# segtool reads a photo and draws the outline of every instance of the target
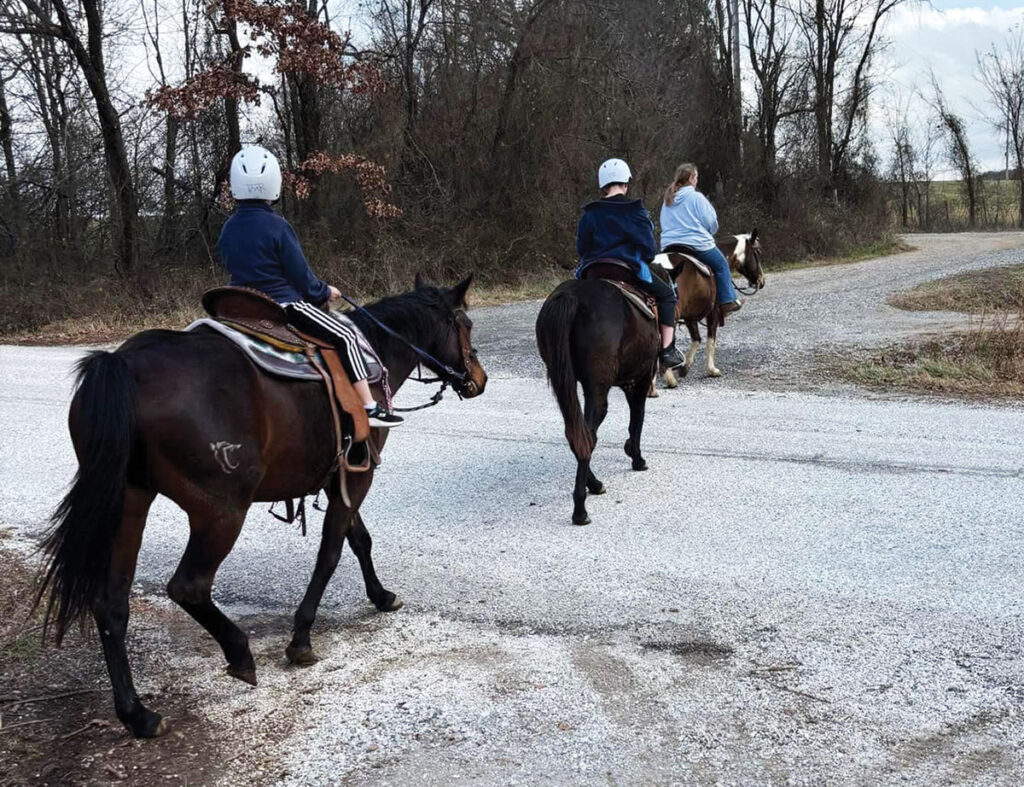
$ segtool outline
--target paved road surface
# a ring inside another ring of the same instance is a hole
[[[374,615],[364,601],[354,559],[345,557],[327,593],[313,641],[324,660],[306,671],[286,670],[281,655],[293,610],[311,571],[316,545],[256,509],[218,577],[216,597],[251,629],[262,684],[256,691],[223,676],[215,650],[174,654],[170,667],[211,724],[265,741],[246,768],[257,781],[298,783],[548,783],[908,781],[915,784],[1024,782],[1024,595],[1023,588],[1024,410],[1018,407],[870,397],[848,390],[797,392],[815,347],[883,343],[897,331],[933,330],[963,317],[898,312],[883,304],[888,293],[944,272],[1024,260],[1024,235],[915,237],[922,251],[841,268],[811,269],[770,277],[767,289],[724,331],[718,360],[728,377],[718,381],[690,379],[649,406],[644,445],[651,472],[632,473],[620,447],[626,432],[626,405],[614,395],[594,465],[610,492],[590,500],[592,527],[570,527],[572,463],[555,403],[542,381],[531,338],[536,303],[477,310],[478,346],[493,378],[484,397],[416,414],[393,438],[364,514],[375,540],[375,557],[383,582],[407,601],[396,615]],[[0,349],[0,522],[18,537],[35,535],[75,469],[65,428],[69,367],[81,350],[4,347]],[[156,593],[169,577],[185,543],[186,524],[166,501],[153,509],[140,561],[140,585]],[[143,691],[157,679],[138,675]]]

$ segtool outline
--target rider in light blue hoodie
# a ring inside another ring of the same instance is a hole
[[[660,214],[661,236],[661,248],[663,252],[683,252],[695,256],[707,265],[714,272],[718,302],[725,314],[742,308],[743,300],[738,298],[732,280],[729,265],[725,257],[717,247],[713,234],[719,229],[716,211],[707,198],[696,190],[698,172],[695,165],[687,163],[679,166],[673,181],[666,190]]]

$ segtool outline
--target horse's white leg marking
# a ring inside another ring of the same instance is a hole
[[[678,380],[673,369],[667,369],[663,376],[664,381],[667,388],[673,389],[678,387]]]
[[[692,367],[694,359],[700,347],[700,340],[696,341],[692,341],[690,346],[686,353],[685,359],[687,368]]]
[[[652,377],[648,393],[648,398],[658,398],[660,395],[656,389],[657,373],[656,371]],[[666,378],[666,384],[667,382],[667,376]]]
[[[722,372],[715,366],[716,339],[712,338],[708,338],[707,355],[707,370],[710,377],[718,377],[722,376]]]

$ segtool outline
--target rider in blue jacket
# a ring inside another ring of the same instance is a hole
[[[387,428],[399,425],[405,420],[390,412],[373,398],[367,379],[368,374],[354,327],[327,310],[328,303],[341,297],[340,291],[316,277],[306,261],[294,229],[285,219],[274,212],[271,206],[280,196],[282,178],[277,158],[261,146],[249,146],[239,151],[233,159],[230,174],[231,193],[238,203],[235,213],[224,223],[219,240],[222,259],[231,276],[230,284],[258,289],[283,306],[291,324],[300,330],[336,345],[351,382],[363,402],[371,427]]]
[[[683,365],[686,361],[674,344],[676,296],[671,285],[652,274],[648,264],[657,253],[653,232],[653,223],[641,199],[629,200],[626,195],[631,175],[628,165],[620,159],[609,159],[599,167],[598,180],[603,198],[585,206],[577,227],[576,248],[580,261],[575,277],[579,278],[587,265],[603,258],[610,258],[626,262],[633,268],[637,279],[635,285],[655,298],[662,337],[662,349],[659,354],[659,362],[664,370]]]

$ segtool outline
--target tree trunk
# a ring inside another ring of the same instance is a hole
[[[128,273],[135,267],[137,260],[137,234],[138,214],[137,199],[129,161],[118,113],[112,102],[106,81],[103,57],[103,20],[98,0],[81,0],[87,23],[87,42],[83,43],[75,27],[64,0],[50,0],[60,22],[61,36],[71,50],[82,71],[96,105],[107,166],[115,194],[115,205],[120,225],[120,233],[116,266],[121,273]],[[41,22],[50,24],[49,16],[32,0],[22,0]]]
[[[16,161],[14,157],[12,124],[7,103],[4,81],[0,78],[0,145],[3,149],[8,197],[16,231],[20,228],[20,196],[17,181]]]
[[[159,242],[162,248],[172,248],[177,241],[179,219],[177,201],[177,189],[173,178],[177,156],[177,139],[179,128],[179,121],[168,113],[165,140],[165,153],[163,167],[165,173],[163,195],[163,213],[159,233]]]

